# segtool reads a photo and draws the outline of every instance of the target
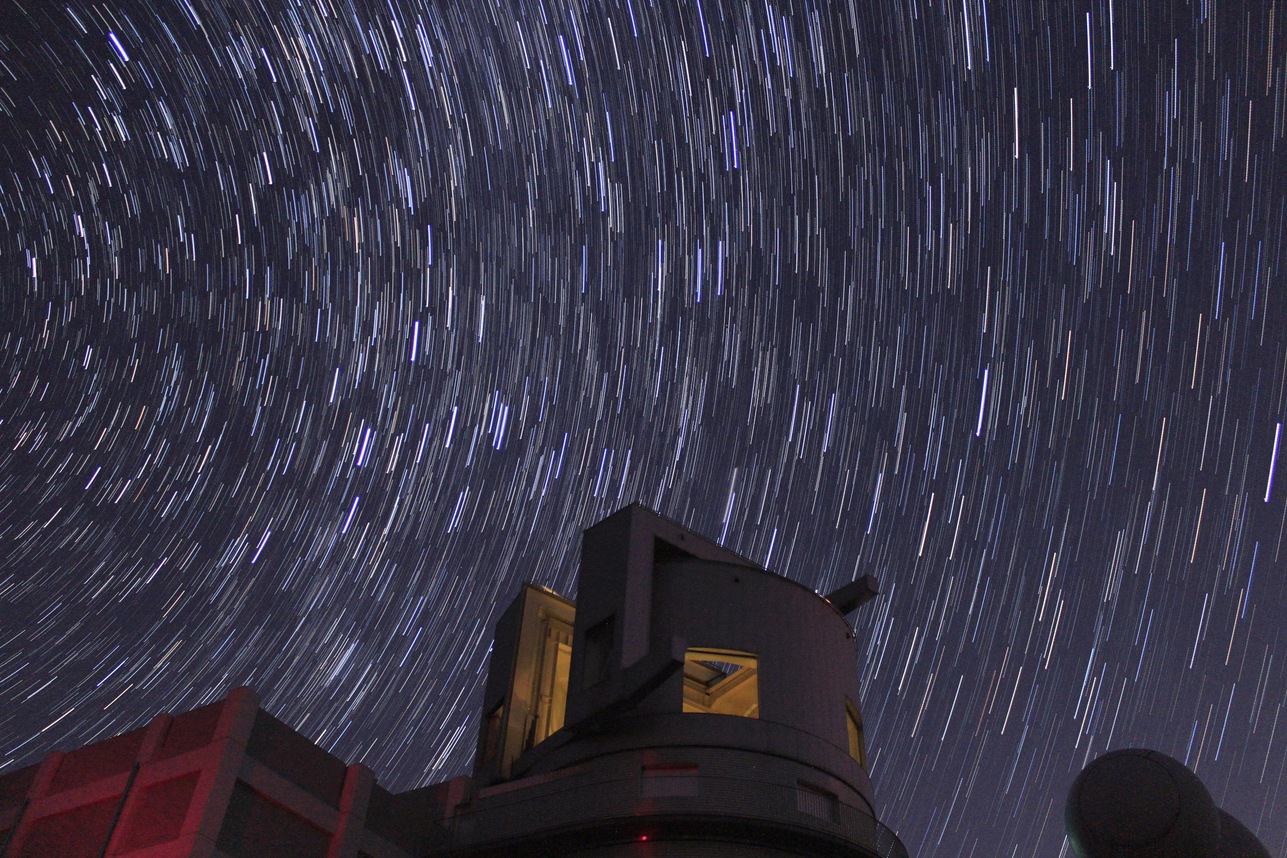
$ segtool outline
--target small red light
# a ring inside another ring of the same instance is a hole
[[[643,834],[640,838],[641,841],[646,841],[648,840],[648,836]]]

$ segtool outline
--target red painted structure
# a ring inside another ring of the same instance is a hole
[[[98,858],[105,855],[138,858],[204,858],[221,855],[251,858],[314,858],[362,855],[372,858],[411,858],[422,827],[414,806],[432,798],[427,792],[417,802],[379,788],[368,768],[342,763],[261,709],[258,697],[247,688],[237,688],[224,700],[177,716],[159,715],[146,727],[70,752],[49,754],[40,764],[0,776],[0,854],[8,858]]]

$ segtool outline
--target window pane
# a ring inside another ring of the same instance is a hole
[[[722,714],[758,718],[758,659],[756,654],[733,650],[694,648],[685,653],[683,711],[693,713]]]
[[[542,613],[543,640],[537,672],[535,693],[536,711],[530,739],[524,746],[524,750],[542,741],[563,726],[565,715],[573,629],[571,625],[555,617]]]
[[[850,701],[846,700],[846,716],[849,752],[850,756],[865,768],[867,763],[865,749],[865,744],[861,719],[855,707]]]

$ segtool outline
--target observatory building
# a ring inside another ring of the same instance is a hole
[[[474,773],[400,795],[387,792],[362,765],[345,765],[261,709],[254,693],[240,688],[218,703],[180,715],[159,715],[147,726],[0,777],[0,858],[178,858],[483,858],[487,856],[692,856],[905,858],[904,845],[878,820],[867,770],[854,639],[846,616],[876,595],[875,579],[865,577],[824,598],[638,505],[625,508],[584,532],[577,602],[528,584],[499,619],[484,693]]]
[[[1179,761],[1150,749],[1130,748],[1108,752],[1087,765],[1073,782],[1065,806],[1065,826],[1072,852],[1079,858],[1271,858],[1265,847],[1240,820],[1215,805],[1203,782]]]

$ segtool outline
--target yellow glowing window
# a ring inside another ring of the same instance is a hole
[[[752,653],[721,649],[693,648],[686,651],[684,670],[683,711],[689,713],[722,714],[758,718],[759,710],[758,687],[758,657]]]
[[[538,673],[536,679],[536,717],[528,747],[542,741],[564,725],[571,656],[572,626],[554,617],[543,614],[544,636]]]
[[[848,738],[848,748],[850,756],[866,769],[867,762],[863,729],[861,718],[856,708],[850,701],[846,700],[846,718]]]

